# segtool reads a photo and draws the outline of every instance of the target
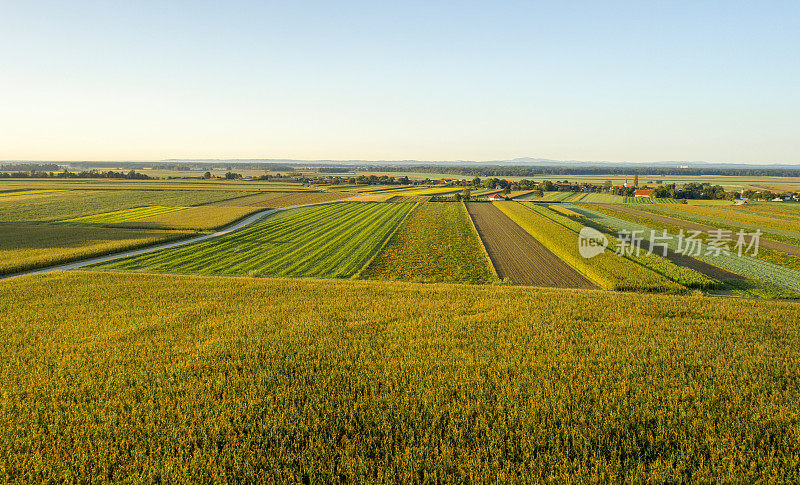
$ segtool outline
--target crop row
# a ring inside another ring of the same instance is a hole
[[[723,208],[728,211],[733,211],[744,214],[757,214],[776,218],[796,221],[800,224],[800,204],[790,203],[791,204],[768,202],[749,202],[745,204],[727,206]]]
[[[265,276],[350,277],[357,273],[414,204],[390,204],[349,202],[287,210],[268,216],[262,221],[235,232],[223,236],[186,247],[173,248],[101,265],[105,269],[182,273],[219,274]]]
[[[112,224],[116,227],[121,227],[145,229],[168,229],[202,231],[217,229],[230,224],[250,214],[265,209],[253,206],[238,207],[234,206],[220,206],[213,204],[191,207],[180,211],[164,213],[128,222]]]
[[[0,369],[0,481],[15,483],[159,482],[168,483],[415,483],[430,482],[685,483],[799,483],[798,403],[800,399],[800,304],[721,298],[501,287],[361,281],[211,278],[79,272],[14,279],[0,286],[0,346],[5,354]]]
[[[693,210],[687,211],[681,209],[688,206],[681,205],[679,211],[678,206],[672,207],[659,207],[655,206],[641,207],[639,209],[651,213],[670,217],[682,220],[729,230],[736,232],[741,230],[752,231],[760,230],[764,236],[777,241],[781,241],[789,244],[800,245],[800,233],[798,230],[799,225],[789,223],[786,227],[793,230],[786,230],[772,227],[762,224],[747,222],[747,217],[743,220],[737,221],[716,216],[708,215]],[[707,207],[689,206],[693,209],[704,209]]]
[[[51,196],[22,200],[10,197],[0,199],[0,222],[61,221],[91,215],[151,205],[187,207],[242,196],[242,191],[208,190],[71,190],[57,192]]]
[[[102,224],[128,222],[149,217],[183,210],[188,207],[160,206],[146,206],[136,208],[114,211],[88,216],[84,216],[65,220],[64,222],[92,224]]]
[[[4,192],[0,192],[0,197],[16,196],[23,195],[31,195],[45,193],[55,192],[58,190],[52,189],[43,189],[41,190],[26,190],[16,191]]]
[[[362,274],[363,278],[436,282],[490,283],[494,278],[491,269],[469,220],[463,204],[451,203],[429,203],[421,203],[408,217]]]
[[[746,254],[739,256],[737,252],[730,253],[718,252],[703,242],[699,242],[696,251],[691,254],[695,258],[743,276],[783,287],[793,291],[800,291],[800,271],[785,267],[752,257]],[[651,235],[652,226],[634,222],[590,208],[583,206],[574,209],[596,222],[614,230],[641,231],[640,236],[647,238]],[[680,248],[677,227],[668,233],[674,237],[660,241],[666,243],[670,249],[677,252]]]
[[[187,232],[146,231],[85,225],[8,223],[0,225],[0,274],[8,274],[55,265],[90,257],[147,246],[188,236]]]
[[[655,252],[651,253],[647,250],[639,253],[623,251],[624,257],[662,275],[672,281],[689,288],[709,289],[718,287],[719,283],[693,269],[676,264],[663,256]],[[567,207],[562,207],[562,211],[568,211],[573,214],[566,213],[556,214],[535,208],[541,214],[578,233],[586,224],[607,233],[608,246],[614,252],[620,243],[615,236],[597,227],[581,213],[574,211]]]
[[[714,207],[682,205],[675,208],[680,212],[686,212],[707,217],[711,220],[716,220],[725,223],[732,224],[745,225],[753,228],[757,227],[769,230],[785,231],[796,237],[800,237],[800,223],[770,216],[751,213],[740,213],[720,208]]]
[[[513,220],[540,241],[552,252],[603,287],[610,289],[629,291],[662,292],[680,292],[685,291],[684,287],[649,269],[606,250],[591,258],[585,258],[580,254],[578,236],[576,232],[542,214],[542,212],[555,213],[534,204],[526,205],[515,202],[497,202],[496,205]]]
[[[572,210],[561,205],[553,204],[555,205],[549,205],[548,208],[565,216],[569,217],[578,218],[582,218],[582,215],[573,211]]]

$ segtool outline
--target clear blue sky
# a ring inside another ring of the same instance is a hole
[[[351,2],[7,1],[0,3],[0,159],[106,160],[111,159],[225,158],[488,160],[529,156],[559,159],[627,161],[690,160],[745,162],[800,162],[800,5],[799,1],[637,1],[441,2],[437,1]]]

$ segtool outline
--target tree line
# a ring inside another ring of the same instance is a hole
[[[66,170],[60,172],[31,170],[29,171],[5,172],[0,172],[0,178],[47,178],[60,179],[89,178],[122,179],[148,180],[152,178],[148,175],[131,170],[127,172],[106,171],[104,172],[95,170],[76,172],[71,172]]]

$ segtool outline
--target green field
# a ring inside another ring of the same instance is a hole
[[[0,223],[0,274],[6,274],[53,265],[104,254],[151,245],[158,243],[189,236],[189,232],[150,230],[139,230],[85,226],[30,224],[14,223]]]
[[[607,251],[589,259],[584,258],[579,254],[578,232],[552,219],[558,214],[534,204],[526,205],[511,201],[493,203],[502,211],[559,257],[604,288],[625,291],[664,292],[682,293],[686,291],[686,287],[675,282],[654,271],[632,261]],[[550,216],[542,215],[542,211],[548,212]]]
[[[248,193],[239,191],[208,190],[70,190],[57,192],[44,197],[14,201],[15,197],[5,197],[0,200],[0,222],[58,221],[151,205],[168,206],[191,206],[238,197]]]
[[[797,482],[800,478],[800,339],[798,303],[486,286],[165,276],[79,272],[18,279],[0,284],[0,346],[5,351],[0,372],[0,478],[21,482],[158,481],[167,482],[359,482],[470,481],[470,476],[492,481],[621,482]]]
[[[695,258],[742,276],[771,285],[777,286],[794,293],[779,296],[784,297],[796,296],[800,289],[800,270],[785,267],[744,254],[740,257],[734,250],[729,254],[709,252],[707,244],[701,244],[698,253]],[[645,238],[649,237],[653,228],[668,228],[668,234],[678,235],[678,228],[669,226],[660,225],[647,221],[634,221],[632,217],[616,213],[612,210],[606,209],[596,209],[585,206],[579,207],[575,206],[573,210],[582,214],[589,219],[614,230],[635,230],[642,231],[641,236]],[[678,251],[678,238],[674,237],[665,242],[672,251]]]
[[[343,278],[354,276],[374,254],[414,204],[391,204],[344,202],[280,211],[267,216],[262,221],[235,232],[210,240],[188,246],[168,249],[135,257],[102,264],[100,268],[133,271],[264,276],[322,277]]]
[[[646,250],[640,254],[625,254],[624,258],[663,276],[669,280],[687,288],[700,289],[714,289],[720,286],[719,282],[704,275],[693,269],[678,265],[657,253],[650,254]],[[584,214],[573,211],[569,204],[563,205],[555,205],[549,210],[539,205],[530,204],[525,206],[576,233],[581,231],[586,224],[607,233],[609,249],[613,253],[618,243],[616,235],[592,224],[592,220],[587,219]],[[580,261],[579,263],[588,263],[585,261]],[[663,290],[668,291],[669,286]]]
[[[416,281],[423,282],[458,282],[479,284],[492,282],[495,278],[490,263],[484,253],[477,235],[473,229],[463,204],[459,203],[426,202],[421,204],[409,216],[362,274],[362,278]]]
[[[147,206],[130,209],[126,209],[88,216],[84,216],[76,218],[68,219],[62,222],[67,222],[91,224],[106,224],[113,223],[128,222],[159,215],[187,209],[187,207],[163,206]]]
[[[18,196],[23,195],[31,195],[38,194],[55,192],[57,190],[49,189],[47,190],[18,190],[7,192],[0,192],[0,197]]]

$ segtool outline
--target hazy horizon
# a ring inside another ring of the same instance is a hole
[[[219,4],[144,1],[128,4],[32,1],[0,5],[0,58],[4,61],[0,83],[0,160],[65,161],[158,161],[170,159],[258,159],[268,152],[273,159],[349,161],[497,161],[524,157],[618,163],[675,161],[747,164],[800,164],[800,96],[797,92],[800,4],[788,0],[750,4],[717,1],[652,4],[631,1],[597,2],[405,2],[398,4],[363,2],[303,2],[264,4],[248,1]]]

